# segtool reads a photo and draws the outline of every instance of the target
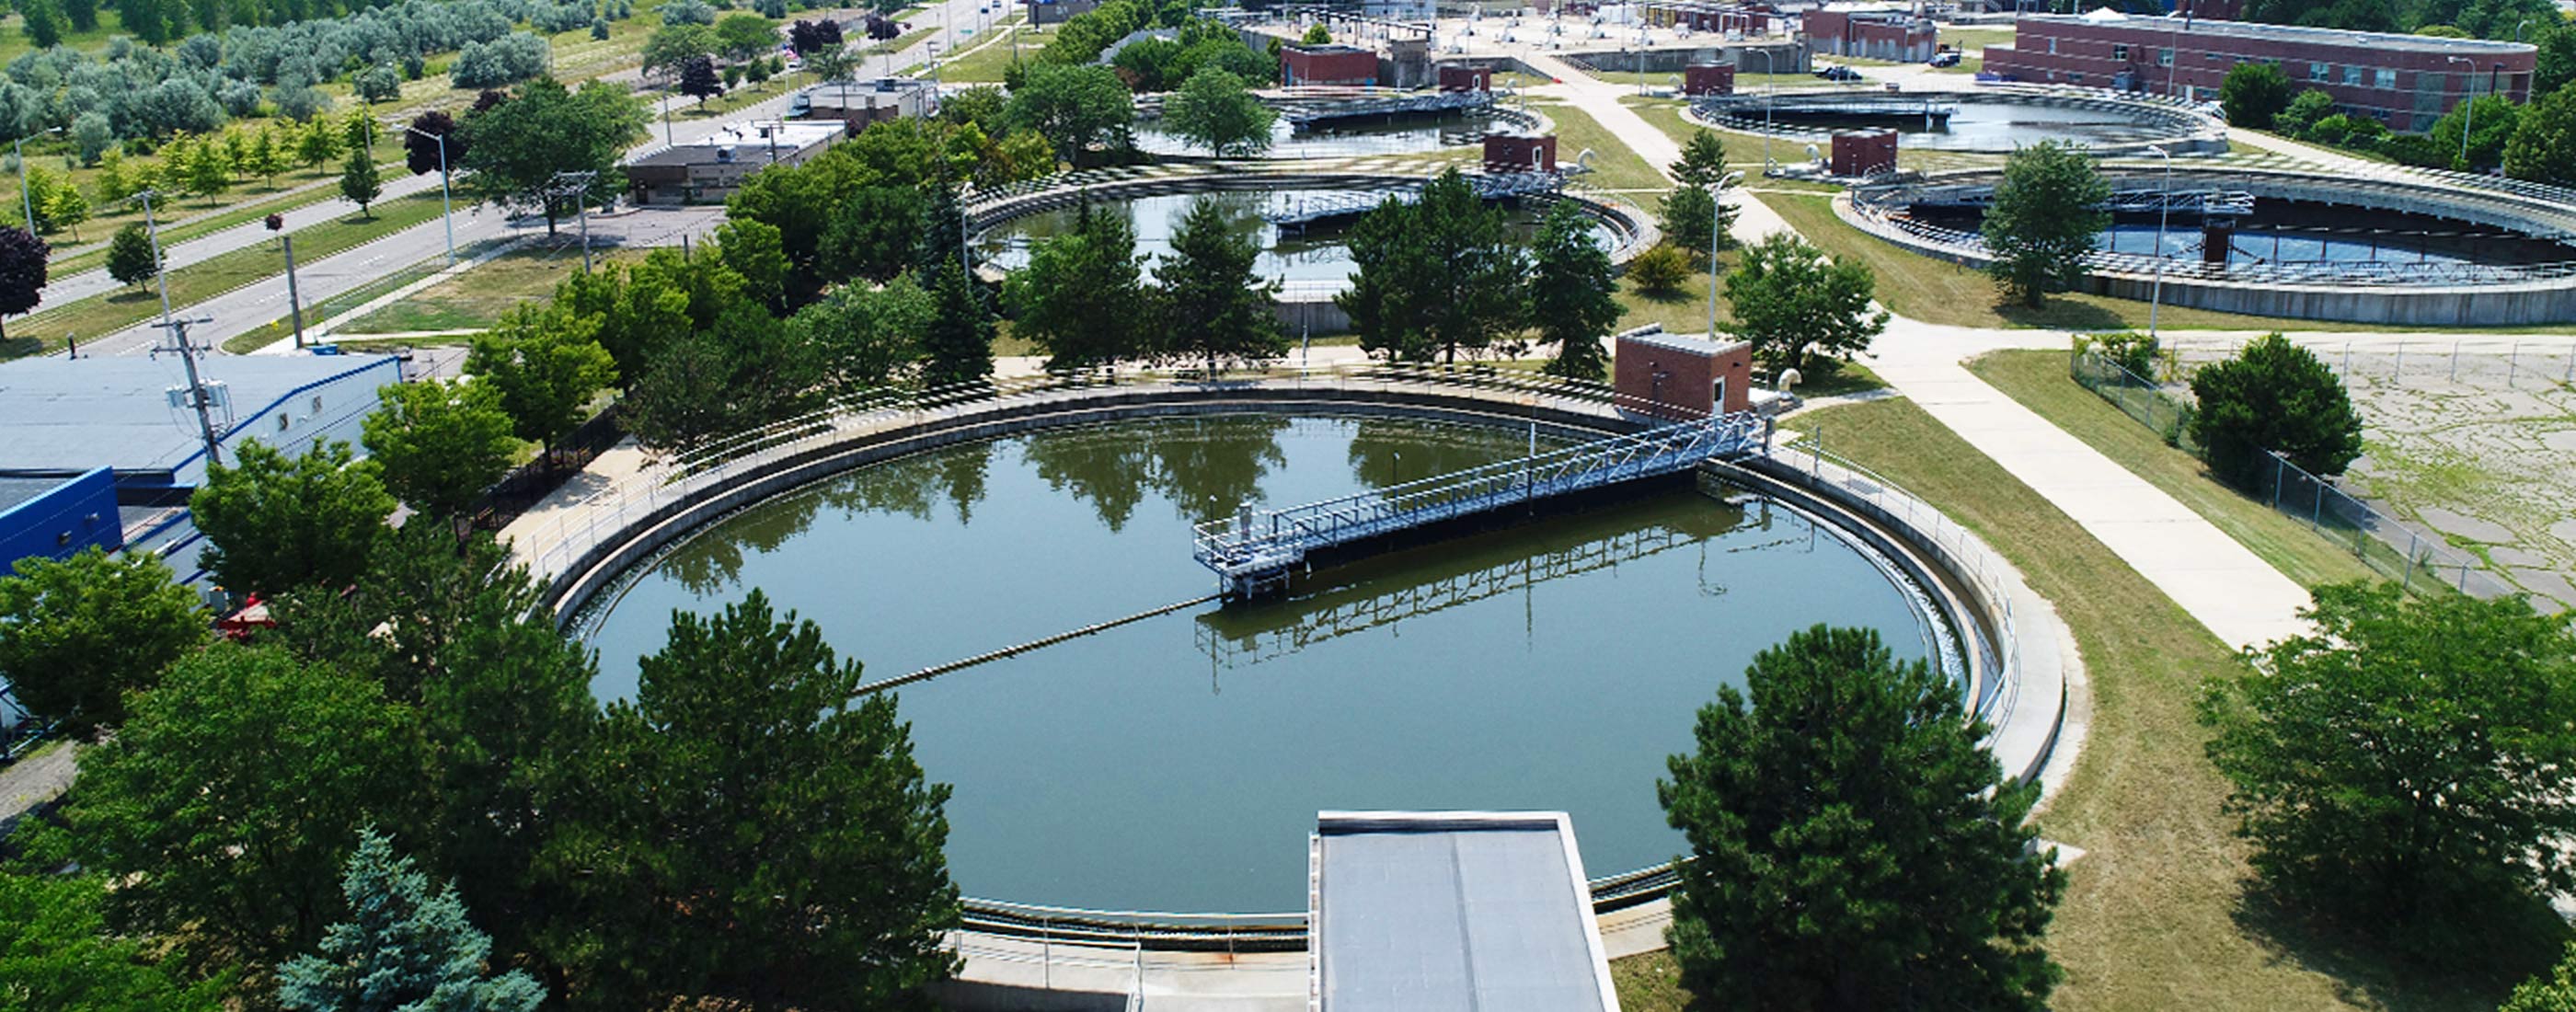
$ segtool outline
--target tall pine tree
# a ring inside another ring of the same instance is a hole
[[[934,292],[937,310],[923,341],[925,360],[922,374],[925,385],[935,387],[981,381],[992,372],[992,344],[995,334],[995,319],[985,295],[961,264],[952,261],[939,269]]]
[[[1272,307],[1277,287],[1253,273],[1257,252],[1249,238],[1232,230],[1227,216],[1214,202],[1202,200],[1192,205],[1171,240],[1172,259],[1158,269],[1166,318],[1161,329],[1168,335],[1165,350],[1176,358],[1203,359],[1212,374],[1222,359],[1255,362],[1284,356],[1288,345]]]
[[[1533,269],[1526,286],[1531,325],[1537,329],[1539,343],[1558,345],[1558,356],[1545,367],[1546,373],[1575,379],[1606,380],[1609,363],[1601,342],[1618,320],[1621,310],[1615,299],[1617,272],[1605,251],[1593,239],[1588,218],[1572,202],[1559,202],[1551,208],[1533,244]]]

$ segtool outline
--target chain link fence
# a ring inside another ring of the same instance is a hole
[[[2451,386],[2476,389],[2546,390],[2576,384],[2576,342],[2562,336],[2387,338],[2358,340],[2292,336],[2290,340],[2314,354],[2348,384],[2379,383],[2410,389]],[[2174,372],[2183,376],[2199,365],[2234,357],[2246,343],[2244,339],[2167,341],[2166,361]]]
[[[2279,513],[2305,524],[2318,535],[2347,550],[2374,571],[2412,591],[2437,586],[2481,597],[2500,597],[2516,590],[2487,570],[2482,559],[2453,548],[2439,538],[2420,534],[2394,517],[2341,490],[2333,482],[2306,472],[2276,453],[2261,450],[2269,459],[2254,470],[2261,485],[2251,493]],[[2137,375],[2095,350],[2085,349],[2071,356],[2071,378],[2179,448],[2205,458],[2205,450],[2190,439],[2189,428],[2194,407],[2153,380]]]

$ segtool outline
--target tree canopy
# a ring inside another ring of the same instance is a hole
[[[518,448],[511,416],[503,409],[501,392],[493,385],[470,380],[450,381],[433,378],[388,386],[379,391],[383,406],[364,420],[362,441],[381,469],[387,490],[422,514],[441,519],[455,519],[508,471]]]
[[[0,923],[10,927],[0,933],[0,979],[9,982],[6,1003],[11,1012],[85,1012],[107,1008],[135,1012],[219,1012],[223,1007],[224,977],[196,981],[172,960],[149,952],[148,940],[111,930],[104,912],[108,890],[100,874],[26,874],[0,870]]]
[[[597,341],[601,320],[577,314],[557,302],[541,306],[521,306],[504,315],[490,330],[474,336],[464,370],[495,391],[517,438],[553,447],[583,422],[592,399],[616,379],[615,361]]]
[[[2188,430],[2215,472],[2246,488],[2269,476],[2267,450],[2280,453],[2293,464],[2319,477],[2340,475],[2363,451],[2363,421],[2339,378],[2312,353],[2274,332],[2247,344],[2235,357],[2206,365],[2193,374],[2191,384],[2196,404]]]
[[[1238,158],[1254,156],[1270,148],[1276,114],[1251,93],[1244,79],[1218,66],[1201,67],[1168,99],[1163,117],[1166,130],[1219,157]]]
[[[2524,112],[2503,153],[2502,163],[2506,173],[2514,178],[2564,187],[2576,185],[2576,89],[2563,88],[2540,99]]]
[[[30,311],[42,302],[42,290],[46,283],[50,245],[24,229],[0,228],[0,315],[14,315]],[[5,345],[5,331],[0,331],[0,345]]]
[[[1697,714],[1695,751],[1669,759],[1670,778],[1656,785],[1669,822],[1690,842],[1669,934],[1685,987],[1704,1007],[1863,1010],[1929,1006],[2041,1010],[2060,973],[2040,944],[2066,880],[2026,819],[2039,790],[2007,778],[1980,743],[1988,729],[1965,714],[1958,687],[1921,661],[1897,662],[1872,630],[1816,626],[1756,655],[1742,690],[1727,685]]]
[[[57,721],[60,731],[88,740],[124,722],[126,694],[153,688],[168,665],[205,644],[210,635],[207,618],[189,589],[176,583],[168,567],[154,553],[134,552],[111,556],[94,546],[59,562],[38,555],[17,561],[14,575],[0,577],[0,667],[20,704],[31,713]]]
[[[1211,201],[1194,201],[1172,236],[1169,260],[1157,266],[1159,317],[1148,324],[1161,330],[1161,339],[1148,342],[1173,359],[1202,361],[1212,373],[1221,361],[1262,362],[1285,355],[1288,343],[1273,309],[1278,287],[1254,272],[1258,252],[1249,236],[1237,233],[1226,212]]]
[[[1754,357],[1774,370],[1797,369],[1811,379],[1830,376],[1843,362],[1867,350],[1873,339],[1884,331],[1891,315],[1872,308],[1875,293],[1873,276],[1864,264],[1841,258],[1831,258],[1790,232],[1772,233],[1746,251],[1739,265],[1727,278],[1726,291],[1735,321],[1730,331],[1751,343]]]
[[[1047,352],[1049,370],[1072,370],[1138,357],[1143,350],[1138,342],[1148,331],[1146,294],[1142,282],[1142,257],[1136,253],[1133,228],[1124,214],[1083,204],[1071,231],[1033,243],[1027,264],[1007,277],[1002,296],[1014,315],[1014,332]]]
[[[1363,348],[1402,361],[1424,361],[1443,354],[1453,363],[1460,348],[1483,349],[1500,333],[1518,327],[1524,315],[1519,282],[1526,266],[1524,251],[1513,239],[1498,209],[1488,208],[1454,167],[1425,185],[1418,199],[1410,203],[1391,196],[1349,228],[1347,241],[1356,271],[1348,288],[1334,299],[1349,316]]]
[[[2044,141],[2014,151],[1984,217],[1982,235],[1994,259],[1988,269],[2005,297],[2037,308],[2049,292],[2069,290],[2085,278],[2085,257],[2093,251],[2097,235],[2110,225],[2110,213],[2102,208],[2112,191],[2087,153],[2056,141]]]
[[[1619,272],[1593,237],[1590,218],[1570,201],[1552,204],[1532,245],[1532,267],[1525,287],[1530,321],[1540,343],[1557,346],[1557,356],[1544,368],[1549,374],[1578,379],[1607,380],[1608,360],[1602,342],[1617,322],[1622,311],[1614,296]]]
[[[1029,67],[1024,82],[1011,91],[1008,117],[1014,125],[1037,131],[1054,145],[1059,159],[1079,166],[1085,153],[1094,146],[1121,148],[1127,145],[1134,114],[1131,95],[1112,69],[1091,65],[1067,66],[1040,64]]]
[[[2275,63],[2247,59],[2232,65],[2222,82],[2220,100],[2229,125],[2250,129],[2268,130],[2273,128],[2277,115],[2289,107],[2293,102],[2291,85],[2281,68]]]
[[[235,446],[232,465],[210,467],[206,482],[191,496],[190,507],[197,525],[210,542],[200,561],[220,585],[232,591],[277,593],[312,585],[343,587],[353,581],[397,504],[379,477],[380,465],[371,460],[355,460],[348,443],[319,440],[302,455],[291,457],[254,439]]]
[[[486,975],[491,939],[469,922],[465,906],[451,885],[434,888],[410,857],[396,855],[389,837],[370,829],[363,830],[341,876],[341,890],[350,920],[332,924],[324,933],[318,953],[300,956],[281,967],[278,1002],[290,1012],[425,1012],[434,1008],[465,1012],[532,1012],[547,998],[543,986],[523,971]]]
[[[2316,629],[2249,652],[2250,670],[2212,676],[2206,684],[2201,719],[2215,730],[2208,754],[2232,786],[2228,807],[2257,848],[2252,861],[2268,882],[2305,902],[2340,912],[2372,917],[2426,939],[2494,915],[2499,898],[2532,897],[2576,887],[2576,861],[2560,845],[2576,828],[2576,635],[2561,616],[2538,615],[2520,598],[2484,600],[2444,592],[2410,600],[2397,585],[2352,583],[2319,587],[2305,616]]]
[[[547,77],[523,85],[511,97],[489,108],[468,114],[461,130],[465,140],[462,156],[451,150],[451,163],[464,169],[463,186],[477,198],[512,210],[533,209],[545,215],[551,235],[559,216],[577,205],[570,195],[556,187],[556,175],[568,172],[595,172],[581,198],[594,202],[605,201],[625,188],[620,163],[626,146],[641,135],[646,118],[642,105],[626,89],[596,80],[585,82],[576,92]]]

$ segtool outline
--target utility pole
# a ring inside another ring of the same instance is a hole
[[[152,208],[152,198],[157,195],[157,190],[147,189],[136,193],[133,198],[142,201],[146,216],[147,234],[153,252],[155,275],[158,286],[164,326],[169,326],[171,309],[167,292],[166,269],[157,240],[157,227]]]
[[[550,199],[562,199],[563,194],[570,193],[577,204],[577,213],[581,239],[585,275],[593,271],[592,255],[587,230],[587,189],[597,174],[593,171],[576,171],[572,172],[558,172],[553,176],[548,188]]]
[[[291,235],[283,233],[284,219],[282,214],[272,213],[266,217],[265,225],[271,232],[279,232],[283,250],[294,335],[294,346],[299,350],[305,348],[304,331],[301,315]]]
[[[181,359],[188,382],[186,397],[196,416],[210,467],[221,465],[219,438],[212,419],[213,395],[199,374],[195,357],[196,349],[187,340],[187,329],[190,325],[213,322],[209,316],[182,320],[165,319],[158,325],[168,332],[172,343],[151,349],[153,355],[175,352]]]

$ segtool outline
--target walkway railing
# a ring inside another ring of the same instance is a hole
[[[1197,525],[1193,556],[1223,577],[1230,593],[1239,596],[1273,586],[1315,552],[1522,503],[1685,470],[1714,457],[1738,454],[1759,446],[1767,425],[1756,413],[1745,411],[1606,437],[1588,443],[1352,495],[1275,510],[1249,511],[1236,517]]]

